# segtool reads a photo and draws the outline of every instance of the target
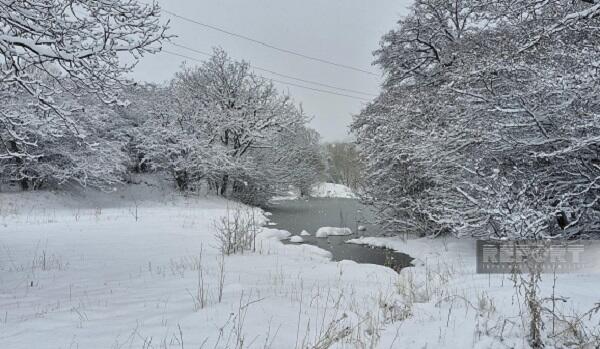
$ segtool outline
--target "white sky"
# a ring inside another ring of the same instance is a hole
[[[381,36],[395,27],[395,23],[405,11],[412,0],[196,0],[157,0],[164,9],[201,22],[216,26],[260,40],[276,46],[375,72],[378,76],[372,76],[353,71],[326,65],[275,51],[262,46],[190,23],[163,13],[164,18],[171,18],[171,33],[177,35],[174,42],[206,52],[212,52],[212,47],[221,46],[235,59],[244,59],[254,65],[284,74],[369,93],[377,94],[381,80],[378,68],[371,65],[373,59],[372,51],[377,49]],[[351,121],[351,115],[360,112],[364,102],[275,83],[280,90],[288,91],[297,103],[302,103],[305,112],[314,118],[310,125],[320,132],[325,141],[331,141],[348,139],[348,126]],[[145,56],[134,71],[134,78],[144,81],[161,82],[170,79],[185,59],[163,53],[153,56]],[[166,44],[163,49],[202,59],[206,57]],[[260,75],[268,78],[285,79],[256,71]],[[291,80],[294,83],[319,88],[323,88]],[[190,66],[198,63],[189,61]]]

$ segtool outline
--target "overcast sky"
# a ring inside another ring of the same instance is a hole
[[[378,47],[381,36],[394,27],[397,20],[405,12],[410,0],[195,0],[158,0],[164,9],[209,25],[213,25],[263,41],[276,46],[371,71],[378,74],[373,76],[350,70],[334,67],[275,51],[262,46],[190,23],[163,13],[164,18],[171,18],[171,33],[177,35],[173,42],[211,53],[212,47],[221,46],[235,59],[243,59],[258,67],[264,68],[284,74],[377,95],[381,81],[379,69],[371,65],[373,59],[372,52]],[[311,91],[275,82],[279,89],[289,92],[296,102],[302,104],[306,113],[314,118],[310,125],[320,132],[325,141],[349,140],[348,127],[352,115],[360,111],[364,103],[358,100]],[[134,78],[144,81],[161,82],[170,79],[185,59],[162,53],[154,56],[145,56],[136,68]],[[206,58],[198,54],[166,44],[164,49],[200,59]],[[257,71],[259,75],[322,89],[326,88],[286,79]],[[187,60],[190,65],[198,63]]]

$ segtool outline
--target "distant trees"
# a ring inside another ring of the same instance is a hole
[[[309,196],[313,185],[323,179],[325,170],[325,160],[321,152],[320,139],[318,132],[303,125],[299,125],[289,133],[281,133],[276,143],[277,154],[273,154],[275,159],[274,165],[280,169],[281,173],[282,184],[294,185],[300,192],[300,196]]]
[[[600,55],[600,5],[579,1],[560,1],[538,2],[529,0],[482,2],[474,1],[416,0],[410,14],[399,21],[399,26],[384,37],[376,61],[386,73],[384,89],[380,96],[355,118],[353,129],[367,160],[367,193],[380,208],[382,220],[394,231],[411,231],[422,234],[450,232],[454,234],[518,238],[535,237],[571,237],[598,233],[600,217],[600,160],[598,156],[600,136],[600,67],[597,59]]]
[[[111,169],[118,168],[105,158],[114,152],[114,143],[105,143],[97,137],[109,119],[104,114],[111,112],[103,107],[88,108],[81,101],[93,96],[108,104],[117,103],[119,90],[126,82],[122,74],[130,71],[133,65],[122,63],[119,55],[130,55],[135,61],[144,54],[157,52],[166,36],[166,25],[160,24],[158,5],[142,5],[130,0],[82,1],[50,0],[14,1],[0,0],[0,102],[4,106],[0,112],[0,172],[5,180],[19,181],[25,189],[49,181],[63,182],[73,179],[85,184],[103,181],[112,182],[115,178]],[[97,155],[104,153],[100,158],[89,157],[92,153]]]
[[[346,185],[356,191],[360,188],[363,174],[363,164],[360,158],[360,154],[355,144],[352,143],[337,142],[333,143],[324,144],[324,149],[327,166],[327,174],[329,178],[328,180],[332,182]]]

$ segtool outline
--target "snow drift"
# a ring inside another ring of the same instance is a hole
[[[324,238],[330,236],[342,236],[351,235],[353,234],[350,228],[327,227],[326,227],[320,227],[314,235],[318,238]]]

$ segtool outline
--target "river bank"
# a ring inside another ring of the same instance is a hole
[[[528,325],[522,295],[507,275],[476,274],[472,241],[453,239],[417,239],[406,242],[398,238],[354,237],[352,242],[391,248],[414,256],[413,266],[397,273],[386,267],[349,261],[333,262],[328,251],[306,244],[284,244],[280,241],[298,233],[267,226],[257,231],[256,250],[223,257],[219,251],[215,222],[239,209],[266,223],[263,211],[214,197],[185,197],[170,189],[139,185],[119,188],[113,193],[54,194],[49,192],[0,194],[0,347],[13,349],[46,348],[341,348],[527,348]],[[546,334],[556,333],[556,344],[597,334],[598,314],[583,316],[598,300],[600,273],[588,271],[544,277],[540,284],[540,297],[561,296],[567,301],[556,302],[556,312],[564,315],[579,332],[569,332],[567,324],[561,320],[545,327]]]
[[[0,194],[0,347],[13,349],[50,348],[307,348],[328,346],[341,348],[393,342],[394,333],[385,332],[388,321],[386,308],[381,306],[382,299],[394,299],[397,274],[388,268],[345,261],[332,263],[327,252],[314,246],[290,246],[279,241],[290,233],[281,230],[264,228],[256,235],[256,250],[223,257],[219,251],[215,222],[237,210],[248,212],[259,222],[263,219],[262,211],[214,197],[181,196],[174,189],[142,185],[122,186],[112,193],[86,192],[56,194],[49,192]]]

